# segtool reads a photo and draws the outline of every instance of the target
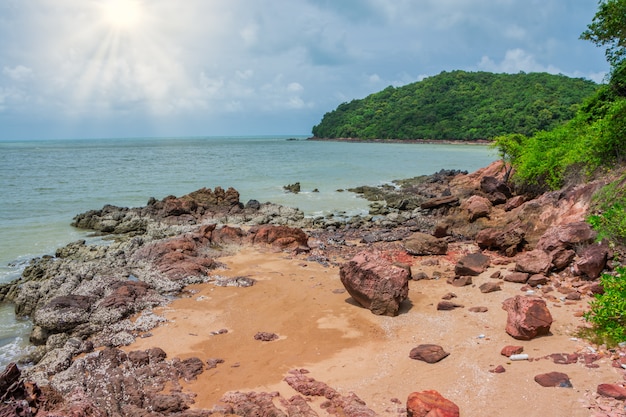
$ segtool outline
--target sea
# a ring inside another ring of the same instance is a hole
[[[192,137],[0,141],[0,283],[9,282],[18,278],[31,259],[53,253],[56,249],[76,240],[87,238],[89,232],[70,227],[74,215],[93,209],[100,209],[106,204],[128,207],[144,206],[152,196],[160,200],[169,195],[181,196],[201,188],[232,187],[239,191],[241,203],[252,199],[300,208],[308,217],[332,213],[367,214],[368,202],[345,189],[362,185],[381,185],[400,179],[435,173],[442,169],[476,170],[497,159],[497,151],[485,145],[463,144],[368,143],[360,142],[312,141],[303,136],[261,136],[256,137]],[[0,304],[0,371],[27,348],[31,323],[28,318],[16,318],[12,304]],[[297,194],[284,192],[283,186],[300,182],[301,192]]]

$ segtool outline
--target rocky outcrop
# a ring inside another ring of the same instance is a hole
[[[551,324],[553,320],[545,301],[539,297],[515,296],[504,301],[502,307],[507,313],[506,332],[514,338],[521,340],[530,340],[536,337],[549,334]]]
[[[401,304],[408,296],[408,283],[411,278],[411,273],[408,267],[393,264],[383,254],[376,252],[361,252],[340,267],[340,279],[345,288],[355,301],[360,305],[379,315],[393,316],[397,315]]]

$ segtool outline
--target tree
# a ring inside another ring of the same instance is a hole
[[[526,138],[523,134],[509,134],[496,137],[491,146],[498,149],[498,153],[504,164],[505,170],[504,182],[507,182],[513,169],[513,165],[521,153],[522,151],[522,144]]]
[[[588,25],[588,29],[581,34],[580,39],[589,40],[599,46],[607,46],[606,55],[608,62],[613,66],[615,66],[626,57],[626,0],[600,0],[599,9],[593,19],[591,24]]]

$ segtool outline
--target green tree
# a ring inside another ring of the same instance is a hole
[[[600,46],[607,46],[606,53],[607,60],[614,66],[616,65],[626,57],[626,0],[601,0],[599,4],[599,9],[593,19],[587,30],[582,33],[581,39],[589,40]]]

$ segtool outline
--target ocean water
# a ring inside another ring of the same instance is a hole
[[[7,282],[17,278],[31,258],[54,252],[56,248],[86,236],[86,232],[74,229],[68,225],[76,214],[108,204],[132,207],[145,205],[151,196],[160,199],[170,195],[180,196],[203,187],[233,187],[239,191],[243,204],[250,199],[273,202],[300,208],[309,216],[339,211],[355,214],[367,211],[367,202],[352,193],[336,191],[361,185],[377,185],[404,178],[433,173],[442,169],[459,169],[473,171],[488,164],[497,158],[496,152],[487,146],[447,144],[356,143],[307,141],[302,137],[209,137],[205,138],[161,138],[0,142],[0,282]],[[15,320],[11,306],[0,306],[0,366],[4,366],[23,344],[30,325],[29,320]],[[300,182],[303,191],[298,194],[284,193],[283,185]]]

